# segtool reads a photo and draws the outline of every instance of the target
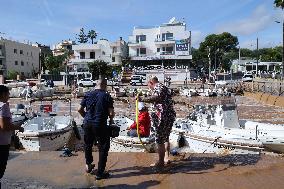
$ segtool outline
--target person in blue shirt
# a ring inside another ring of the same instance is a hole
[[[105,179],[111,176],[105,170],[109,148],[110,148],[110,136],[107,124],[107,119],[110,118],[110,123],[113,123],[114,112],[113,101],[112,97],[106,92],[107,86],[107,80],[103,79],[98,79],[95,90],[86,93],[83,100],[81,102],[80,107],[78,111],[81,116],[84,117],[83,125],[84,133],[85,152],[86,166],[86,172],[91,173],[94,167],[93,162],[92,149],[94,142],[98,142],[99,154],[99,158],[98,167],[96,175],[96,180]]]

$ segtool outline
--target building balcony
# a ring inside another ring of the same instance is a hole
[[[113,52],[112,55],[115,56],[121,56],[122,54],[122,52]]]
[[[142,47],[143,46],[143,42],[141,41],[137,41],[139,42],[132,40],[134,41],[129,41],[128,44],[129,47]]]
[[[164,40],[160,39],[156,39],[155,41],[155,45],[160,45],[158,46],[163,45],[167,45],[172,44],[170,45],[175,44],[175,40],[172,38],[170,39]]]
[[[158,53],[154,55],[137,56],[130,56],[131,58],[131,60],[164,60],[169,59],[173,60],[177,59],[175,60],[184,59],[192,59],[192,55],[182,56],[176,55],[172,53],[170,54],[169,52],[168,54],[166,53],[160,54],[162,53]]]
[[[72,50],[76,51],[80,51],[80,52],[85,50],[88,51],[96,50],[100,50],[102,49],[102,45],[100,44],[80,44],[78,45],[72,45]]]
[[[0,65],[0,70],[6,70],[6,66],[4,65]]]

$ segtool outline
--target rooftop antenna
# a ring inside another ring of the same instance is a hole
[[[176,19],[177,18],[173,17],[169,20],[169,24],[173,24],[176,20]]]

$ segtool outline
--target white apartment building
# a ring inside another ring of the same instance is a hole
[[[69,40],[65,40],[53,46],[53,55],[55,56],[62,55],[66,52],[72,52],[72,46],[76,44],[75,41]]]
[[[97,42],[94,44],[82,44],[74,45],[72,46],[72,50],[74,50],[74,55],[72,59],[70,61],[68,65],[72,67],[74,72],[75,71],[80,72],[88,71],[88,63],[92,62],[96,60],[101,60],[111,65],[119,65],[122,63],[122,59],[127,56],[127,46],[126,42],[122,40],[122,38],[119,38],[121,39],[117,41],[113,43],[111,43],[105,39],[101,39]]]
[[[23,75],[27,77],[32,77],[33,75],[34,74],[39,72],[40,63],[39,59],[40,55],[40,48],[32,46],[32,45],[9,40],[0,37],[0,74],[2,74],[6,77],[8,73],[8,71],[15,71],[19,73],[19,75]]]
[[[167,23],[161,25],[157,27],[134,27],[133,34],[129,38],[129,55],[133,64],[138,66],[157,65],[170,65],[168,66],[177,65],[189,65],[192,58],[191,51],[191,32],[186,30],[186,23],[177,21],[174,17]]]

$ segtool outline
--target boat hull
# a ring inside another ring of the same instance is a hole
[[[181,133],[177,131],[172,131],[171,135],[170,136],[170,140],[171,148],[176,149],[181,148],[179,149],[183,152],[190,153],[204,153],[225,154],[259,154],[262,150],[263,149],[261,145],[256,145],[241,143],[225,140],[219,140],[221,139],[205,136],[200,136],[187,133],[185,133],[181,135]],[[180,140],[180,137],[184,137],[185,141],[184,146],[180,146],[178,141]]]

